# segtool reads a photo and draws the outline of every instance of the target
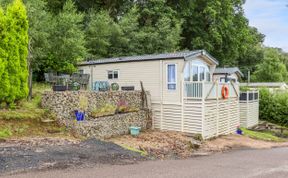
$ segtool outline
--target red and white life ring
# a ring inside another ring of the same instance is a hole
[[[228,85],[223,85],[221,93],[222,95],[223,100],[224,99],[228,99],[229,95],[229,90],[227,86]]]

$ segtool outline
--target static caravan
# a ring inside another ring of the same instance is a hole
[[[83,73],[90,74],[90,89],[98,81],[107,81],[110,83],[116,83],[121,87],[132,87],[136,90],[140,90],[140,81],[142,81],[145,89],[150,92],[151,96],[153,121],[153,126],[155,129],[179,131],[194,134],[200,134],[204,138],[208,138],[231,133],[235,131],[240,122],[239,107],[239,88],[238,83],[231,82],[227,83],[222,83],[212,80],[213,73],[219,62],[204,50],[172,53],[149,55],[125,57],[102,59],[83,62],[79,64],[79,69]]]
[[[239,82],[242,77],[244,77],[244,75],[240,70],[238,67],[232,67],[226,68],[226,67],[224,68],[216,68],[213,74],[213,80],[219,80],[221,82],[228,82],[232,80],[234,83]]]

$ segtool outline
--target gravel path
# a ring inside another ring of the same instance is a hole
[[[105,142],[94,139],[90,139],[85,141],[77,143],[67,143],[62,145],[56,144],[38,144],[40,145],[23,144],[3,146],[0,145],[0,175],[7,174],[24,171],[32,170],[55,169],[61,169],[71,167],[86,167],[93,166],[99,164],[132,164],[144,159],[146,159],[137,153],[126,150],[119,146],[115,144],[109,142]]]

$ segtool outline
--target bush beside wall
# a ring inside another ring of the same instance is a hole
[[[260,92],[259,112],[260,119],[284,126],[288,127],[288,92],[281,92],[272,93],[267,89],[261,89]]]

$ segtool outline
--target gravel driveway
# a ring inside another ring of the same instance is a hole
[[[86,167],[93,166],[97,164],[131,164],[144,159],[140,154],[126,150],[119,146],[115,144],[94,139],[90,139],[78,143],[54,144],[50,144],[36,145],[26,144],[2,146],[0,144],[0,175],[24,171],[32,170],[55,169],[59,169],[71,167]]]

